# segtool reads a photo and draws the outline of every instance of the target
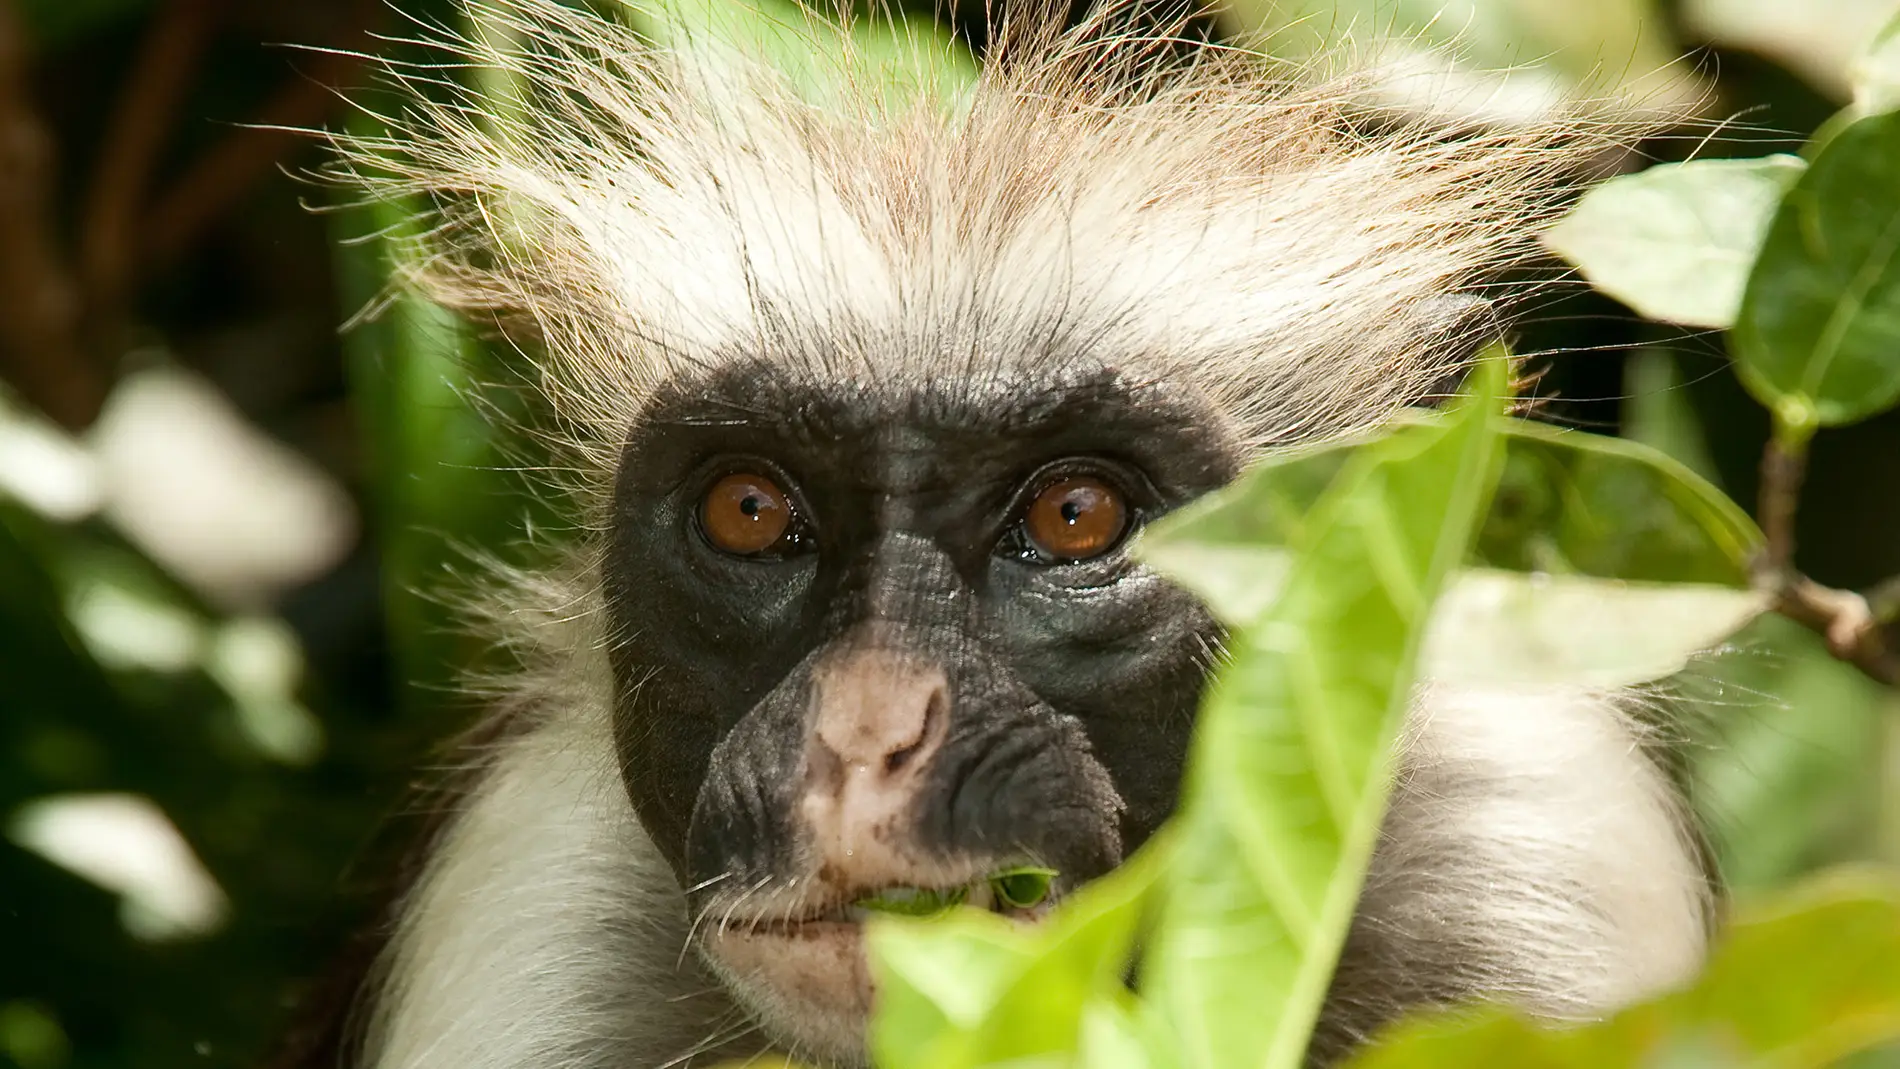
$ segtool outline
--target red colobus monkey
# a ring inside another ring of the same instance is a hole
[[[976,87],[953,99],[898,98],[870,77],[816,100],[732,54],[654,48],[610,21],[545,0],[494,0],[479,17],[509,43],[450,41],[451,60],[500,68],[510,88],[408,102],[386,138],[339,140],[351,180],[433,205],[412,281],[436,301],[503,323],[533,356],[532,380],[557,429],[576,536],[546,571],[504,575],[488,598],[487,624],[520,664],[499,686],[452,815],[434,837],[323,1057],[359,1069],[657,1069],[772,1048],[821,1064],[860,1065],[870,1001],[856,902],[881,894],[977,887],[1001,867],[1032,862],[1059,871],[1056,893],[1112,869],[1172,808],[1197,701],[1224,635],[1202,603],[1126,554],[1140,525],[1226,483],[1265,450],[1370,424],[1443,384],[1488,336],[1556,198],[1610,135],[1577,120],[1453,130],[1364,108],[1365,76],[1290,73],[1248,53],[1117,29],[1129,11],[1101,11],[1078,30],[1003,32]],[[1592,1015],[1690,973],[1702,956],[1712,899],[1697,840],[1651,724],[1617,694],[1576,689],[1468,690],[1425,684],[1405,734],[1397,790],[1310,1057],[1327,1063],[1407,1008],[1488,996],[1562,1019]]]

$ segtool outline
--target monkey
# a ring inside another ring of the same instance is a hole
[[[656,45],[604,15],[546,0],[470,0],[488,35],[437,41],[449,59],[504,75],[447,99],[417,90],[377,137],[337,137],[337,176],[374,196],[428,205],[405,285],[516,340],[557,461],[550,488],[576,528],[536,569],[500,569],[472,603],[475,627],[510,654],[510,668],[472,684],[492,711],[469,745],[450,808],[310,1064],[385,1069],[660,1069],[776,1050],[811,1065],[862,1066],[874,991],[860,942],[867,899],[920,893],[959,898],[1027,922],[1146,842],[1174,809],[1197,705],[1227,636],[1205,605],[1130,553],[1144,524],[1222,487],[1269,453],[1369,428],[1443,390],[1527,292],[1537,233],[1626,126],[1569,113],[1503,126],[1426,121],[1378,104],[1376,70],[1288,68],[1242,49],[1127,28],[1128,4],[1107,2],[1075,27],[1004,17],[974,88],[900,100],[841,60],[841,92],[816,100],[738,50]],[[1403,729],[1391,804],[1308,1058],[1331,1065],[1406,1011],[1494,999],[1555,1020],[1589,1019],[1690,976],[1703,956],[1718,894],[1656,718],[1628,693],[1565,687],[1465,688],[1424,680]],[[1049,901],[1013,901],[986,880],[1017,865],[1054,872]],[[850,55],[850,35],[815,19],[816,48]]]

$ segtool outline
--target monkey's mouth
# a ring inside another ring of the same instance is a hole
[[[939,915],[962,905],[1019,919],[1034,919],[1048,910],[1055,870],[1032,866],[1019,866],[999,871],[983,879],[950,886],[887,886],[853,899],[841,896],[829,906],[801,915],[755,918],[751,930],[784,931],[811,924],[859,923],[879,915],[925,918]]]
[[[999,871],[983,879],[949,886],[887,886],[857,897],[835,896],[830,903],[807,911],[758,914],[740,921],[744,934],[789,935],[813,925],[859,924],[876,916],[935,917],[963,905],[1020,920],[1037,920],[1051,905],[1052,882],[1058,874],[1054,870],[1032,866],[1019,866]]]
[[[961,905],[984,909],[1031,924],[1052,908],[1052,870],[1021,867],[958,883],[936,886],[893,886],[756,903],[740,913],[738,903],[724,911],[713,905],[703,940],[702,953],[728,986],[776,1039],[831,1061],[852,1064],[864,1061],[864,1030],[875,992],[864,950],[864,921],[879,915],[933,916]]]

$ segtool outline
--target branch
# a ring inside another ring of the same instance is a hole
[[[26,40],[12,3],[0,3],[0,293],[6,296],[8,311],[0,317],[0,370],[26,400],[69,429],[81,429],[97,415],[108,387],[102,370],[89,359],[81,338],[82,304],[78,286],[61,255],[53,226],[54,151],[52,138],[28,100]]]
[[[155,165],[218,14],[219,0],[172,0],[157,17],[122,88],[86,202],[80,246],[88,303],[107,345],[127,294],[132,287],[142,203]]]
[[[376,0],[356,0],[346,18],[346,29],[334,46],[321,52],[309,71],[297,74],[247,125],[238,129],[204,155],[158,200],[145,233],[144,251],[150,262],[165,263],[189,249],[206,227],[235,203],[284,155],[309,139],[303,131],[320,123],[339,102],[339,91],[362,61],[360,53],[384,5]]]
[[[1754,585],[1769,596],[1774,610],[1823,636],[1832,655],[1857,667],[1874,680],[1900,687],[1900,654],[1891,647],[1882,625],[1887,600],[1900,600],[1900,576],[1881,584],[1868,596],[1819,584],[1794,568],[1796,514],[1806,470],[1807,444],[1812,428],[1791,426],[1777,418],[1775,432],[1763,455],[1759,510],[1766,543],[1753,568]]]
[[[1888,578],[1869,589],[1866,596],[1875,619],[1882,625],[1900,624],[1900,574]]]

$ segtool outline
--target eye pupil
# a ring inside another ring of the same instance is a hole
[[[1023,529],[1040,556],[1061,561],[1082,561],[1102,555],[1120,543],[1129,523],[1129,513],[1120,492],[1101,479],[1087,476],[1074,476],[1056,481],[1042,489],[1031,502],[1023,519]]]
[[[796,515],[789,497],[772,479],[751,472],[724,476],[706,494],[700,507],[699,526],[706,539],[717,549],[739,556],[759,556],[781,548],[793,538]]]

